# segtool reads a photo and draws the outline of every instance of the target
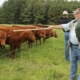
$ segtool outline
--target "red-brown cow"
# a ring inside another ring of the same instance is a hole
[[[43,24],[36,24],[38,25],[34,25],[42,28],[45,28],[47,29],[43,29],[45,30],[44,31],[45,33],[45,37],[43,38],[43,42],[45,42],[45,40],[51,37],[53,37],[57,38],[58,36],[56,32],[57,31],[51,30],[53,29],[48,29],[47,28],[48,26],[44,26]]]
[[[3,49],[5,45],[6,41],[7,34],[3,31],[0,31],[0,45],[1,49]]]
[[[11,54],[11,58],[14,59],[15,57],[15,52],[16,48],[20,48],[21,45],[24,41],[29,40],[30,42],[34,42],[36,40],[35,35],[31,32],[33,31],[28,30],[26,31],[17,32],[11,31],[9,41]]]
[[[40,28],[42,27],[36,26],[38,25],[35,25],[31,26],[26,26],[27,29],[38,29],[36,30],[32,30],[36,37],[36,46],[39,39],[39,41],[41,46],[41,38],[45,38],[45,32],[42,28],[42,31]]]
[[[45,42],[45,40],[51,37],[53,37],[57,38],[58,36],[56,32],[57,31],[55,31],[51,29],[47,29],[46,31],[45,29],[45,33],[46,37],[44,39],[43,37],[43,42]]]
[[[12,27],[14,28],[17,28],[17,29],[32,29],[31,31],[33,32],[36,38],[36,45],[37,45],[37,42],[39,40],[41,45],[41,38],[44,38],[45,37],[45,31],[44,30],[38,30],[39,29],[42,27],[34,26],[33,24],[32,26],[25,26],[25,27],[21,27],[21,26],[13,25]],[[34,31],[33,29],[35,29]],[[28,42],[30,44],[30,42]],[[36,29],[37,29],[37,30]]]

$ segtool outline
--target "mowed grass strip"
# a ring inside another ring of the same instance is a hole
[[[33,48],[27,48],[26,44],[27,43],[22,44],[21,52],[16,51],[16,57],[13,61],[10,57],[10,55],[5,56],[0,59],[0,80],[68,80],[70,71],[70,63],[65,61],[64,54],[64,34],[62,30],[56,30],[58,35],[58,38],[54,39],[56,38],[51,38],[47,39],[45,43],[41,45],[39,45],[39,42],[37,46],[35,45],[37,44],[33,44]],[[2,52],[2,50],[0,50],[0,55],[7,54],[9,52],[9,48],[10,48],[7,44],[6,46],[6,50],[5,48]],[[24,47],[25,45],[26,47]]]

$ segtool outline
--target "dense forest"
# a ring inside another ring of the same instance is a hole
[[[64,11],[62,10],[67,10],[70,14],[69,13],[70,18],[73,18],[72,11],[79,7],[80,7],[80,2],[79,2],[75,0],[73,2],[73,0],[69,2],[68,0],[8,0],[4,2],[2,6],[0,6],[0,24],[35,24],[39,23],[46,24],[58,24],[59,19],[60,20],[62,12]]]

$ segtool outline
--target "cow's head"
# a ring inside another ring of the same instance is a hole
[[[48,32],[49,37],[53,37],[57,38],[58,36],[55,30],[49,29]]]
[[[0,31],[0,45],[4,46],[6,44],[6,40],[7,34],[6,32]]]
[[[25,35],[26,39],[32,42],[33,42],[37,39],[36,38],[33,32],[29,30],[27,30],[26,32],[25,30]]]
[[[52,33],[53,33],[53,37],[57,38],[58,36],[55,30],[53,30]]]
[[[37,33],[39,37],[45,37],[45,30],[37,30]]]

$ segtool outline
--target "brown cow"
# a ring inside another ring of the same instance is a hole
[[[46,31],[45,29],[45,33],[46,37],[44,39],[43,37],[43,42],[45,42],[45,40],[51,37],[53,37],[57,38],[58,36],[56,32],[57,31],[55,31],[51,29],[47,29]]]
[[[25,26],[25,28],[30,29],[38,29],[40,30],[32,30],[36,37],[36,46],[39,39],[39,41],[41,46],[41,38],[45,38],[45,32],[42,28],[42,31],[40,28],[41,28],[40,26],[42,25],[33,25],[31,26]]]
[[[31,25],[33,26],[27,26],[23,27],[15,25],[11,26],[15,29],[15,28],[18,29],[33,29],[31,31],[33,32],[36,38],[36,46],[37,44],[38,39],[40,42],[41,45],[41,38],[44,38],[45,37],[45,33],[44,30],[37,30],[35,29],[40,29],[42,27]],[[34,29],[36,30],[33,30]],[[30,42],[29,43],[30,45]]]
[[[0,45],[1,49],[3,49],[5,45],[6,41],[7,34],[3,31],[0,31]]]
[[[8,27],[4,26],[5,27],[0,27],[0,30],[5,31],[8,35],[6,39],[6,44],[9,44],[10,45],[11,57],[11,58],[15,58],[15,52],[16,48],[20,49],[21,44],[25,41],[27,40],[31,43],[35,41],[36,40],[35,36],[32,31],[29,30],[25,31],[17,32],[13,32],[13,30],[20,30],[17,28]]]
[[[42,25],[44,24],[36,24],[38,25],[33,25],[33,27],[41,28],[45,28],[47,29],[40,30],[42,31],[44,35],[43,38],[43,42],[45,42],[45,40],[51,37],[53,37],[57,38],[58,36],[56,32],[57,31],[51,30],[53,29],[48,29],[45,27],[49,27],[47,26]],[[39,38],[40,44],[41,42],[41,38]],[[36,41],[37,43],[38,38],[35,39],[37,39]],[[30,27],[32,27],[31,25]]]
[[[24,41],[29,40],[30,42],[34,42],[36,39],[33,33],[31,32],[33,31],[28,30],[26,31],[17,32],[11,31],[9,41],[11,54],[11,58],[14,59],[15,57],[15,52],[16,48],[20,48],[21,45]]]

